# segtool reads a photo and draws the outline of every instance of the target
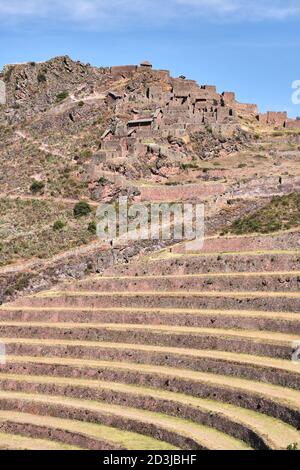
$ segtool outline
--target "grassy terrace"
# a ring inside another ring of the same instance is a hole
[[[90,423],[85,423],[80,421],[64,419],[48,416],[40,416],[33,414],[8,411],[0,411],[0,421],[10,420],[13,423],[45,427],[49,429],[49,435],[54,429],[72,433],[76,432],[102,442],[109,442],[113,445],[116,445],[129,450],[145,450],[153,448],[160,450],[176,450],[176,448],[161,440],[157,440],[150,437],[141,435],[137,433],[123,431],[113,427]],[[41,443],[41,451],[56,444],[48,440]],[[26,448],[30,448],[34,443],[35,439],[30,442],[26,442]],[[60,447],[66,447],[66,450],[75,450],[70,446],[66,446],[61,443]],[[0,435],[0,448],[5,436]],[[19,436],[12,436],[14,444],[16,439],[20,440]],[[7,447],[7,440],[5,444]]]
[[[98,382],[81,379],[77,379],[57,378],[57,383],[62,387],[67,387],[71,384],[75,387],[88,387],[91,391],[100,390],[106,390],[118,394],[121,389],[127,393],[131,398],[142,397],[147,399],[151,398],[158,401],[163,400],[183,406],[187,405],[199,410],[203,413],[210,413],[215,415],[226,416],[227,419],[235,421],[248,427],[264,437],[271,447],[276,448],[280,448],[284,443],[282,437],[284,435],[285,444],[291,442],[299,437],[298,433],[293,428],[286,424],[273,418],[259,414],[250,410],[244,410],[230,404],[226,404],[215,401],[197,398],[183,394],[148,388],[139,386],[126,385],[118,383]],[[16,383],[24,382],[33,385],[50,384],[53,379],[46,377],[27,377],[21,376],[10,375],[6,376],[1,376],[1,379],[12,381]],[[111,436],[119,432],[115,429],[111,429]],[[141,436],[140,440],[144,439],[151,440],[151,438]],[[130,443],[130,438],[128,442],[120,441],[123,445]],[[158,445],[158,441],[153,440],[153,444]],[[164,443],[160,441],[162,450]],[[97,425],[101,428],[107,427]],[[130,436],[132,433],[125,433]],[[87,425],[92,427],[96,425]],[[50,420],[55,421],[51,417]]]
[[[2,198],[0,202],[0,266],[2,266],[25,259],[36,258],[49,258],[63,251],[91,242],[96,236],[89,226],[94,220],[94,208],[89,215],[81,217],[75,217],[72,206],[61,203],[38,200],[13,200]]]
[[[241,235],[253,233],[259,233],[266,234],[276,232],[282,230],[288,230],[295,227],[300,226],[300,193],[295,193],[281,197],[274,197],[271,202],[264,207],[260,209],[255,213],[247,217],[235,221],[229,228],[224,231],[225,234],[231,233],[232,234]]]

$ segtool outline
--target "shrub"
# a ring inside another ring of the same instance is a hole
[[[37,78],[39,83],[43,83],[47,81],[46,75],[43,73],[39,73]]]
[[[85,103],[83,102],[85,101],[79,101],[78,105],[79,107],[83,107]]]
[[[293,443],[289,445],[288,444],[287,449],[289,451],[295,451],[299,450],[298,443]]]
[[[6,70],[4,76],[4,80],[5,82],[9,82],[11,78],[13,71],[13,66],[9,66]]]
[[[45,187],[45,183],[40,181],[35,181],[31,184],[30,189],[30,191],[34,194],[41,192]]]
[[[198,165],[195,163],[183,163],[180,165],[180,169],[184,171],[190,169],[198,169]]]
[[[97,227],[96,222],[92,221],[94,222],[91,222],[88,226],[88,230],[91,234],[96,235],[97,231]]]
[[[91,212],[91,208],[89,204],[86,202],[82,201],[78,203],[77,203],[74,208],[74,214],[75,218],[78,218],[89,215]]]
[[[86,159],[91,158],[93,154],[91,150],[87,149],[85,150],[83,150],[80,155],[81,158]]]
[[[108,184],[108,180],[104,177],[102,175],[98,181],[98,183],[102,186],[106,186],[104,185]]]
[[[14,293],[15,292],[14,288],[10,286],[10,287],[7,288],[4,292],[4,296],[11,297]]]
[[[53,226],[53,230],[56,231],[60,231],[65,227],[65,223],[63,221],[59,220],[55,222]]]
[[[58,103],[65,100],[69,95],[70,94],[66,91],[64,91],[60,93],[56,96],[56,102],[58,102]]]
[[[18,278],[17,279],[15,286],[15,290],[17,291],[21,291],[25,289],[29,286],[30,281],[30,277],[29,276],[25,274],[26,275],[22,275]]]
[[[252,214],[240,219],[236,220],[230,227],[225,230],[226,233],[233,233],[237,235],[243,235],[249,233],[270,233],[282,230],[287,230],[299,226],[300,216],[300,193],[293,193],[285,196],[276,196],[266,205]]]

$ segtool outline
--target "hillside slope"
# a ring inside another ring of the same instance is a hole
[[[95,214],[98,203],[106,201],[115,202],[120,195],[128,195],[129,201],[158,202],[190,201],[204,203],[206,211],[206,235],[214,235],[236,229],[234,223],[245,225],[243,220],[268,206],[274,197],[281,198],[299,191],[300,173],[300,134],[297,121],[283,120],[284,113],[259,114],[257,106],[239,103],[232,92],[218,93],[213,85],[199,85],[191,79],[171,77],[169,71],[153,69],[151,65],[100,68],[74,61],[65,55],[42,63],[7,65],[0,75],[6,84],[7,102],[0,109],[0,202],[1,206],[0,235],[1,296],[5,292],[18,292],[20,287],[34,289],[24,278],[31,278],[33,273],[26,271],[28,265],[41,267],[44,260],[54,266],[58,255],[64,260],[69,259],[73,250],[79,247],[86,253],[85,266],[80,272],[93,272],[95,266],[92,260],[96,242],[95,225]],[[89,214],[79,218],[74,216],[74,207],[82,199],[90,205]],[[21,279],[6,278],[7,266],[22,274]],[[59,264],[60,276],[73,276],[73,270],[67,262],[64,270]],[[296,214],[292,222],[287,221],[285,228],[298,226]],[[155,243],[148,248],[154,250],[160,247]],[[280,227],[275,221],[271,227]],[[267,228],[272,225],[265,222]]]

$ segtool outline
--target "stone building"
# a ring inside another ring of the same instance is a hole
[[[113,107],[115,118],[114,125],[105,131],[101,139],[101,152],[111,159],[145,156],[149,150],[149,145],[152,141],[151,153],[153,153],[162,139],[179,138],[198,132],[208,127],[238,129],[240,117],[256,119],[262,124],[289,128],[300,127],[300,121],[289,120],[286,113],[269,112],[265,114],[259,114],[257,105],[239,103],[236,99],[235,93],[229,91],[219,94],[215,86],[206,84],[198,85],[196,81],[189,80],[184,77],[171,78],[168,70],[153,70],[151,62],[145,61],[139,65],[128,65],[108,68],[108,73],[115,75],[122,80],[132,78],[132,84],[123,92],[112,90],[107,91],[107,99]]]

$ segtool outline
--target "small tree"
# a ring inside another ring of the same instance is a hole
[[[91,234],[96,235],[97,231],[97,226],[95,221],[91,222],[88,226],[88,230]]]
[[[89,215],[91,212],[92,211],[90,206],[87,202],[83,201],[77,203],[74,208],[74,214],[75,218],[78,218]]]
[[[41,181],[33,181],[33,182],[30,187],[30,191],[34,194],[40,193],[45,187],[45,183]]]
[[[103,176],[101,176],[99,180],[98,179],[98,183],[102,186],[106,186],[104,185],[108,184],[108,180]]]
[[[46,75],[43,73],[41,72],[39,73],[37,78],[39,83],[43,83],[47,81]]]
[[[63,221],[59,220],[55,222],[53,226],[53,230],[56,231],[60,231],[65,227],[65,223]]]

